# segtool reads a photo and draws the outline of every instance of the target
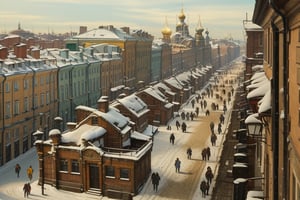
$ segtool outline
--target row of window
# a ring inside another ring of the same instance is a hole
[[[115,167],[113,166],[105,166],[105,176],[110,178],[114,178],[116,177],[115,172]],[[120,171],[120,179],[123,180],[129,180],[129,169],[127,168],[121,168],[119,169]]]
[[[43,77],[42,76],[40,77],[39,86],[45,85],[44,84],[46,81],[47,86],[50,82],[50,78],[49,76]],[[14,80],[13,83],[13,91],[19,91],[20,89],[20,85],[19,80]],[[28,79],[24,79],[23,82],[23,90],[28,90],[26,89],[30,88],[30,81],[32,80]],[[6,82],[5,85],[5,92],[8,93],[11,91],[11,87],[10,82]],[[34,80],[34,86],[37,86],[38,85],[38,81],[36,80]],[[52,80],[54,81],[54,76],[52,76]]]
[[[114,178],[116,177],[115,172],[115,167],[113,166],[105,166],[105,176],[108,178]],[[73,158],[70,162],[71,166],[71,173],[80,173],[79,162],[78,160],[74,159]],[[60,166],[59,170],[62,172],[69,172],[69,160],[65,159],[61,159],[60,162]],[[123,180],[129,180],[129,169],[127,168],[120,168],[120,179]]]
[[[75,82],[74,81],[72,90],[73,92],[73,97],[78,97],[83,95],[87,93],[87,91],[93,92],[97,92],[98,89],[99,91],[100,84],[100,80],[95,78],[90,80],[89,81],[90,88],[87,89],[87,84],[86,86],[85,81],[77,82],[79,83]],[[60,100],[65,100],[69,98],[69,86],[67,85],[61,85],[60,88]]]
[[[46,102],[46,105],[49,105],[50,103],[50,96],[49,92],[46,92],[46,94],[42,93],[40,95],[40,106],[44,106]],[[21,111],[20,110],[21,102],[18,100],[17,100],[13,102],[13,115],[19,115]],[[11,116],[11,101],[10,103],[9,101],[5,103],[5,116],[6,118],[10,118]],[[23,112],[27,112],[30,110],[29,99],[28,97],[24,97],[23,106]],[[38,95],[35,95],[34,100],[34,108],[37,108],[38,106]],[[46,96],[46,100],[45,98]]]
[[[5,136],[5,144],[8,145],[11,143],[11,140],[17,141],[15,140],[21,140],[20,135],[20,133],[22,134],[22,132],[20,132],[20,129],[21,128],[16,127],[18,128],[12,129],[10,130],[12,131],[6,131]],[[23,127],[23,139],[24,141],[24,138],[28,138],[28,128],[25,124]]]
[[[72,74],[74,78],[79,77],[85,77],[85,68],[81,68],[83,69],[77,69],[73,71],[72,70]],[[71,70],[67,71],[68,70],[64,71],[64,72],[60,74],[60,80],[69,80],[69,74]],[[94,68],[90,68],[89,73],[91,75],[95,74],[97,74],[95,73],[100,74],[100,69],[97,67],[92,67]]]

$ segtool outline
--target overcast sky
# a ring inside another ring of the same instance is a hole
[[[209,31],[212,38],[225,38],[231,36],[235,39],[244,40],[242,21],[246,19],[246,12],[251,21],[255,0],[156,0],[83,0],[4,0],[0,0],[0,33],[7,33],[16,29],[20,21],[21,28],[36,33],[43,33],[52,32],[56,33],[75,32],[79,32],[79,26],[87,26],[88,30],[93,29],[101,25],[113,25],[117,27],[127,26],[133,29],[142,29],[157,38],[162,38],[161,29],[165,26],[166,18],[170,29],[174,32],[176,24],[178,21],[178,15],[183,7],[186,18],[186,22],[190,28],[190,34],[194,35],[199,19],[200,18],[203,27]]]

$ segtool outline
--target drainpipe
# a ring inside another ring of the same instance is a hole
[[[278,157],[279,151],[279,101],[279,62],[278,58],[279,52],[279,31],[275,24],[273,20],[272,21],[273,43],[273,51],[272,80],[271,84],[272,84],[271,88],[273,88],[272,95],[272,137],[273,159],[273,199],[278,199],[278,165],[279,161]]]
[[[4,100],[5,88],[5,82],[7,78],[4,74],[0,74],[4,78],[1,85],[2,85],[2,89],[1,87],[2,93],[2,115],[3,113],[2,117],[3,121],[2,119],[2,133],[1,142],[2,146],[0,148],[2,148],[1,152],[2,152],[0,164],[0,166],[4,164],[3,153],[5,152],[4,149],[4,140],[5,124],[5,104]]]
[[[29,67],[32,71],[33,73],[32,82],[31,80],[32,86],[31,84],[32,90],[32,100],[31,104],[32,120],[32,127],[33,131],[38,129],[35,126],[36,123],[34,122],[36,121],[35,114],[35,109],[36,111],[35,104],[35,85],[36,71],[32,68],[30,63],[29,62],[28,69]],[[32,148],[33,143],[32,139],[32,133],[30,136],[30,145]]]
[[[68,116],[66,117],[69,118],[69,116],[70,116],[71,119],[66,119],[67,120],[72,120],[73,122],[74,118],[73,120],[74,116],[73,111],[74,107],[73,109],[74,97],[75,99],[74,93],[75,93],[73,89],[73,78],[74,74],[73,72],[74,68],[74,64],[71,68],[71,70],[69,72],[69,92],[70,90],[69,95],[70,95],[69,100],[69,104],[70,102],[69,106],[70,110],[69,113],[71,114]],[[74,89],[76,89],[75,87]]]
[[[288,43],[287,38],[288,28],[287,19],[283,13],[279,10],[277,6],[274,2],[274,0],[269,0],[269,2],[271,6],[277,14],[281,17],[283,25],[283,31],[282,29],[283,37],[283,44],[282,42],[283,48],[283,76],[284,92],[283,96],[284,102],[284,117],[283,121],[284,125],[283,136],[284,136],[283,145],[283,176],[283,198],[285,199],[287,198],[287,194],[288,178],[287,179],[288,171],[288,144],[287,142],[289,130],[289,107],[288,96],[289,92],[288,81],[289,76],[288,61]]]

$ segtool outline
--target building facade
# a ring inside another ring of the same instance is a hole
[[[35,141],[40,163],[39,184],[51,184],[57,188],[77,192],[88,192],[117,199],[130,198],[138,193],[145,184],[149,177],[151,172],[151,160],[152,140],[151,138],[133,130],[132,125],[128,118],[121,114],[114,108],[109,106],[108,98],[103,96],[98,102],[98,108],[92,108],[85,106],[79,106],[76,108],[77,122],[68,124],[68,129],[62,133],[59,129],[52,129],[49,134],[50,139],[45,141],[41,140]],[[35,135],[38,136],[40,133],[36,131]]]
[[[271,143],[271,147],[266,149],[265,169],[267,173],[265,175],[265,192],[268,199],[300,199],[300,170],[299,162],[300,158],[299,139],[299,98],[292,97],[299,94],[299,46],[299,25],[300,7],[298,1],[293,1],[272,0],[270,1],[256,1],[252,22],[262,27],[264,34],[264,49],[263,54],[265,73],[272,77],[272,110],[271,115],[267,120],[271,132],[267,138]]]

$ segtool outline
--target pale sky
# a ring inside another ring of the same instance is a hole
[[[32,0],[0,0],[0,33],[6,33],[17,29],[19,22],[21,24],[21,28],[36,33],[43,33],[52,32],[56,33],[75,32],[79,32],[79,26],[87,26],[88,30],[96,28],[101,25],[113,25],[116,27],[128,26],[132,29],[142,29],[157,38],[162,38],[161,30],[165,25],[167,19],[168,25],[174,34],[176,24],[178,21],[178,16],[182,7],[186,16],[185,22],[189,25],[191,35],[194,36],[197,25],[200,17],[202,26],[209,31],[211,38],[225,38],[231,36],[235,39],[244,40],[243,26],[242,21],[246,19],[246,14],[251,21],[255,0],[156,0],[91,0]]]

